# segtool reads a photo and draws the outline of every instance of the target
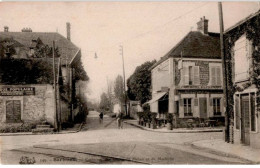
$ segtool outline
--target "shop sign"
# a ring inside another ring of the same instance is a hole
[[[35,87],[13,87],[9,88],[1,88],[0,91],[0,96],[18,96],[31,95],[35,95]]]

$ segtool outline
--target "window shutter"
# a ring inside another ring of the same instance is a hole
[[[198,98],[195,98],[194,101],[194,106],[198,106]]]
[[[187,66],[183,68],[183,76],[184,78],[183,77],[184,81],[184,85],[189,85],[189,74],[188,67]]]
[[[221,86],[221,72],[220,67],[216,67],[216,82],[217,86]]]
[[[181,107],[182,105],[183,107],[183,100],[185,99],[180,99],[180,103],[179,101]]]
[[[194,80],[193,81],[194,85],[199,85],[200,83],[200,79],[199,70],[199,66],[194,66],[193,69],[194,79],[193,77]]]
[[[215,67],[211,67],[211,75],[210,73],[211,77],[211,85],[214,85],[212,86],[216,85],[216,71]]]
[[[213,98],[210,98],[210,106],[213,106]]]

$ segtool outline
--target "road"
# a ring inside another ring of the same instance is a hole
[[[36,164],[238,164],[249,163],[245,161],[235,158],[223,156],[193,148],[190,144],[190,142],[208,139],[218,139],[222,138],[222,133],[164,133],[153,132],[142,130],[124,123],[123,129],[118,129],[116,119],[105,116],[104,117],[103,125],[99,123],[99,113],[91,110],[86,121],[86,125],[81,132],[76,133],[64,134],[37,135],[17,136],[1,136],[1,159],[2,164],[18,164],[21,159],[27,157],[28,160],[35,160]]]

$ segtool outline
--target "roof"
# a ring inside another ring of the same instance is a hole
[[[227,33],[233,29],[243,24],[247,21],[251,19],[260,14],[260,10],[258,10],[258,11],[252,14],[251,14],[237,23],[226,30],[224,33]]]
[[[215,59],[219,59],[221,58],[220,45],[220,37],[218,33],[209,33],[206,35],[198,31],[191,31],[176,45],[164,56],[156,63],[150,68],[152,69],[164,61],[171,57],[178,58],[178,57],[189,58],[200,58]]]
[[[66,38],[58,33],[54,32],[0,32],[1,39],[2,38],[11,38],[11,37],[18,42],[26,47],[30,48],[32,44],[32,40],[34,40],[40,38],[41,41],[45,44],[51,47],[54,40],[55,42],[55,47],[58,47],[60,55],[61,55],[61,63],[62,65],[66,65],[66,61],[67,63],[71,62],[71,61],[75,55],[80,49],[81,48],[79,48]]]

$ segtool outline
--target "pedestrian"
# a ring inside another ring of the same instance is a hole
[[[117,121],[118,129],[122,129],[123,127],[122,121],[123,119],[123,115],[120,110],[117,114]]]
[[[103,124],[103,112],[100,112],[99,117],[99,123],[102,124]]]

